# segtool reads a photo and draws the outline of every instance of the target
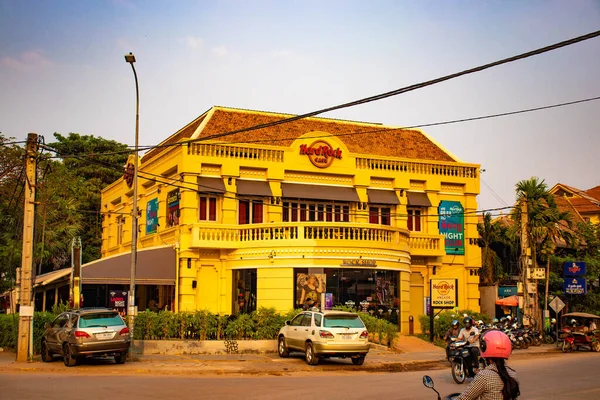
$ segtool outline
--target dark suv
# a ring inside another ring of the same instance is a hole
[[[81,309],[61,313],[51,324],[47,324],[42,338],[41,349],[41,357],[44,362],[51,362],[55,354],[61,354],[67,367],[76,366],[82,359],[88,356],[114,356],[116,363],[121,364],[125,363],[127,359],[127,353],[130,346],[130,336],[128,328],[118,312],[108,309]]]

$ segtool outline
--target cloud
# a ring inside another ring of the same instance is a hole
[[[23,70],[38,68],[43,68],[48,67],[53,65],[52,61],[47,58],[43,55],[41,51],[37,50],[33,50],[31,51],[24,52],[14,57],[6,56],[0,59],[0,66],[22,71]]]
[[[199,37],[198,37],[189,36],[184,38],[184,42],[192,49],[194,50],[198,50],[202,48],[204,43],[203,39]]]
[[[288,59],[293,57],[295,55],[294,54],[291,50],[283,49],[282,50],[278,50],[271,53],[271,55],[275,58],[281,58]]]
[[[220,57],[223,57],[228,55],[229,53],[228,49],[224,46],[222,45],[214,48],[213,49],[213,53]]]

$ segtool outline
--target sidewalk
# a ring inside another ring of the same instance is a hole
[[[323,359],[318,366],[312,367],[305,364],[302,353],[294,353],[288,358],[281,358],[276,354],[187,355],[143,355],[123,365],[115,365],[112,359],[89,359],[79,366],[72,368],[65,367],[59,357],[53,363],[42,363],[38,356],[33,362],[21,363],[15,362],[15,355],[11,352],[0,352],[0,372],[29,372],[48,373],[95,374],[109,375],[116,374],[200,375],[283,375],[322,372],[336,373],[363,372],[397,372],[448,368],[444,350],[414,337],[401,337],[400,344],[390,351],[381,346],[376,346],[370,350],[363,366],[354,366],[349,359]],[[560,353],[554,344],[514,351],[511,358],[515,359]]]

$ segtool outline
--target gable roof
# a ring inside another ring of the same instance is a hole
[[[262,144],[274,146],[290,146],[292,142],[307,132],[322,131],[337,136],[353,153],[450,162],[460,161],[420,130],[386,126],[379,124],[321,118],[304,118],[296,121],[236,134],[212,140],[237,143]],[[184,139],[209,139],[213,135],[272,122],[288,118],[295,115],[229,108],[216,106],[166,140],[161,144],[175,143]],[[160,150],[155,148],[144,156],[143,161],[152,157]]]
[[[585,193],[591,197],[599,201],[600,203],[600,186],[596,186],[596,187],[586,190]]]

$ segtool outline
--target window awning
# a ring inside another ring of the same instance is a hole
[[[427,193],[413,192],[407,192],[408,205],[413,206],[425,207],[429,207],[432,205],[426,194]]]
[[[197,183],[198,185],[198,192],[203,193],[224,194],[226,191],[224,183],[221,178],[203,177],[198,177]]]
[[[388,190],[367,189],[368,199],[369,197],[369,203],[380,204],[395,205],[399,205],[400,203],[398,198],[394,191]]]
[[[176,266],[177,262],[175,249],[170,246],[141,250],[137,253],[136,272],[135,284],[139,285],[175,285],[176,277]],[[82,284],[129,284],[131,275],[131,253],[127,253],[95,261],[82,266]]]
[[[269,185],[266,181],[240,180],[237,180],[237,195],[255,196],[268,197],[272,197],[272,192]]]
[[[359,202],[359,197],[354,187],[327,186],[321,185],[282,183],[282,193],[284,198],[286,198],[338,201],[355,202]]]

